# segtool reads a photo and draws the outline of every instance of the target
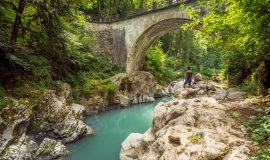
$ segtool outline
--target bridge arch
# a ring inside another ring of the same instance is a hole
[[[137,15],[120,20],[112,22],[91,22],[86,24],[86,32],[96,35],[97,39],[97,46],[91,47],[102,53],[108,57],[114,64],[122,65],[126,67],[126,72],[130,72],[137,71],[142,69],[146,52],[153,42],[158,38],[166,33],[176,29],[185,23],[191,22],[188,15],[186,10],[180,10],[179,7],[183,3],[179,3],[168,7],[155,10]],[[201,15],[204,14],[204,8],[198,7],[198,4],[196,0],[185,1],[184,3],[190,6],[201,10]]]
[[[189,23],[193,20],[188,19],[178,18],[173,18],[171,19],[167,19],[156,23],[151,26],[142,33],[137,39],[127,54],[127,58],[126,69],[127,72],[131,72],[141,70],[143,66],[145,57],[147,51],[155,40],[167,33],[176,29],[186,23]]]

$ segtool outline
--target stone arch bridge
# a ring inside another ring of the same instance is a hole
[[[176,29],[185,23],[191,22],[185,9],[180,11],[179,6],[184,3],[195,8],[200,9],[201,15],[205,12],[202,7],[196,7],[198,6],[196,1],[188,1],[179,3],[163,8],[143,13],[120,20],[111,22],[90,22],[86,24],[86,32],[96,35],[98,45],[94,47],[94,49],[104,54],[115,64],[122,65],[126,67],[126,72],[131,72],[141,70],[143,66],[145,55],[148,49],[155,40],[166,33]]]

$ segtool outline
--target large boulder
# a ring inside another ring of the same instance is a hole
[[[250,141],[246,139],[247,132],[245,128],[236,123],[234,119],[227,115],[225,106],[221,104],[213,98],[209,97],[199,97],[201,98],[182,99],[178,99],[165,103],[160,103],[155,109],[152,127],[153,129],[147,132],[151,133],[141,134],[132,134],[122,143],[122,147],[120,155],[120,160],[126,160],[141,159],[145,160],[164,159],[175,160],[182,159],[180,160],[195,159],[229,159],[238,160],[247,159],[250,152],[253,152],[249,149],[253,146]],[[154,139],[146,143],[143,139],[149,134],[153,135]]]
[[[73,106],[67,105],[65,101],[61,101],[56,95],[54,91],[47,90],[41,98],[38,106],[34,108],[35,116],[33,120],[32,127],[38,132],[52,133],[50,135],[56,138],[62,139],[64,143],[71,142],[87,134],[93,134],[92,129],[86,124],[82,120],[81,114],[83,113],[84,107],[80,105],[73,104]]]
[[[228,91],[228,93],[227,98],[232,101],[240,101],[244,100],[244,94],[246,93],[237,90],[234,88],[230,88]]]
[[[160,98],[166,96],[168,96],[170,91],[169,92],[170,88],[170,85],[166,88],[158,84],[156,86],[156,91],[154,95],[155,98]]]
[[[193,79],[195,83],[200,82],[198,81],[202,81],[202,75],[199,73],[197,73],[195,74]]]
[[[38,148],[38,144],[32,139],[28,136],[25,135],[27,134],[23,134],[22,136],[11,144],[10,145],[5,151],[1,153],[2,159],[7,160],[14,160],[33,159],[31,154],[32,154],[33,151]]]
[[[134,133],[130,134],[122,144],[121,152],[120,157],[121,160],[125,160],[138,159],[138,155],[139,153],[143,154],[145,147],[146,146],[150,144],[156,139],[152,133],[151,129],[148,130],[148,131],[143,134],[138,133]]]
[[[157,83],[153,75],[147,72],[139,71],[131,73],[121,73],[111,78],[112,81],[117,88],[118,92],[116,95],[121,94],[125,96],[125,97],[123,101],[123,96],[116,96],[114,102],[117,103],[122,102],[121,106],[122,105],[126,105],[127,99],[128,98],[129,103],[135,103],[150,102],[154,101],[154,96],[156,92],[157,88]]]
[[[31,157],[36,160],[49,160],[54,159],[65,156],[69,153],[66,147],[59,141],[53,140],[54,139],[45,138],[42,142],[37,148],[38,149],[34,150]]]
[[[26,105],[20,103],[16,100],[11,98],[5,98],[1,100],[0,113],[0,153],[4,153],[13,142],[18,140],[27,130],[28,124],[29,126],[30,117],[30,113]]]
[[[17,100],[10,98],[5,98],[0,101],[0,159],[10,160],[17,159],[15,160],[32,159],[54,159],[67,154],[67,150],[63,144],[66,143],[71,142],[85,135],[89,135],[93,134],[93,130],[88,125],[83,122],[83,115],[85,112],[85,107],[78,104],[73,104],[69,105],[66,100],[70,93],[70,88],[68,85],[64,85],[64,91],[56,95],[55,91],[49,90],[42,92],[36,92],[33,98]],[[47,139],[46,137],[50,137],[52,139]],[[53,139],[59,139],[57,141]]]

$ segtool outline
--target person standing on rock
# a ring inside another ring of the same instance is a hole
[[[188,83],[189,86],[191,86],[192,80],[192,72],[190,68],[191,67],[188,67],[186,73],[186,78],[184,84],[184,89]]]

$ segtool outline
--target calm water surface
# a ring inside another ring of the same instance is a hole
[[[152,120],[153,116],[154,108],[159,102],[163,101],[168,101],[171,99],[167,97],[167,98],[156,99],[156,101],[152,103],[137,104],[127,108],[111,111],[101,115],[92,117],[86,120],[87,124],[91,126],[96,132],[95,136],[84,138],[75,143],[69,145],[68,148],[70,152],[69,156],[64,160],[119,160],[119,155],[121,147],[121,143],[125,140],[130,133],[144,133],[151,125]]]

